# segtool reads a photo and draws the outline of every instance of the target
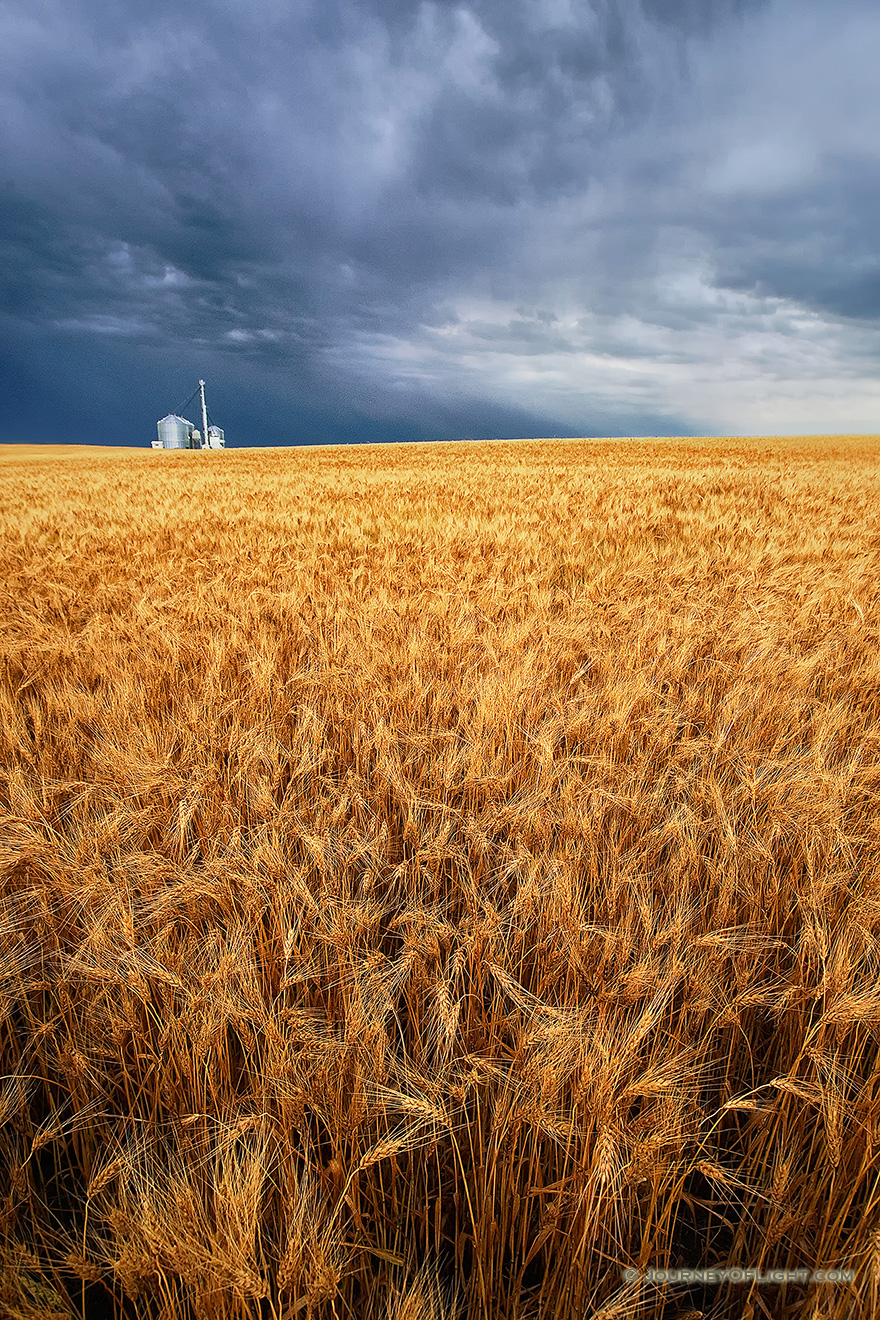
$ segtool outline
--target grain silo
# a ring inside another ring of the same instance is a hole
[[[200,380],[197,388],[183,406],[187,408],[196,396],[200,396],[202,420],[202,430],[196,429],[192,422],[178,414],[170,414],[158,422],[158,441],[152,441],[153,448],[176,449],[225,449],[225,431],[210,423],[205,400],[204,380]]]
[[[170,414],[158,422],[158,433],[162,448],[167,449],[188,449],[194,447],[193,437],[195,429],[192,423],[181,417],[174,414]]]

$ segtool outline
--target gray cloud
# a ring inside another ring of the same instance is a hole
[[[200,374],[217,382],[214,409],[240,443],[445,437],[456,434],[607,434],[872,429],[880,297],[876,64],[880,21],[862,0],[843,0],[831,11],[816,0],[593,0],[479,0],[406,5],[388,0],[184,4],[151,0],[126,13],[102,0],[10,0],[0,23],[0,144],[6,164],[0,173],[0,363],[4,376],[3,430],[8,438],[152,436],[156,417],[175,405]]]

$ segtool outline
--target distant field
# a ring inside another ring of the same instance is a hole
[[[0,1316],[430,1320],[721,1317],[863,1320],[880,1315],[880,437],[522,441],[194,452],[0,445]],[[853,1270],[853,1282],[649,1282],[639,1271],[682,1268]]]
[[[67,457],[91,455],[95,456],[106,455],[112,447],[106,446],[63,445],[45,444],[0,444],[0,462],[31,462],[43,459],[54,459],[60,456]]]

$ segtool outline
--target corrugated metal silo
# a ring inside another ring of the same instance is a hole
[[[225,435],[223,429],[215,426],[208,426],[208,439],[209,447],[213,449],[225,448]]]
[[[158,435],[164,449],[187,449],[191,447],[191,439],[194,427],[192,423],[176,415],[170,414],[158,422]]]

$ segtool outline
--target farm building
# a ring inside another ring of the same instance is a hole
[[[204,392],[205,381],[200,380],[198,388],[187,403],[198,393],[201,399],[202,427],[201,432],[187,419],[175,413],[170,414],[158,421],[158,439],[152,442],[152,447],[162,449],[225,449],[225,433],[221,428],[209,424]]]

